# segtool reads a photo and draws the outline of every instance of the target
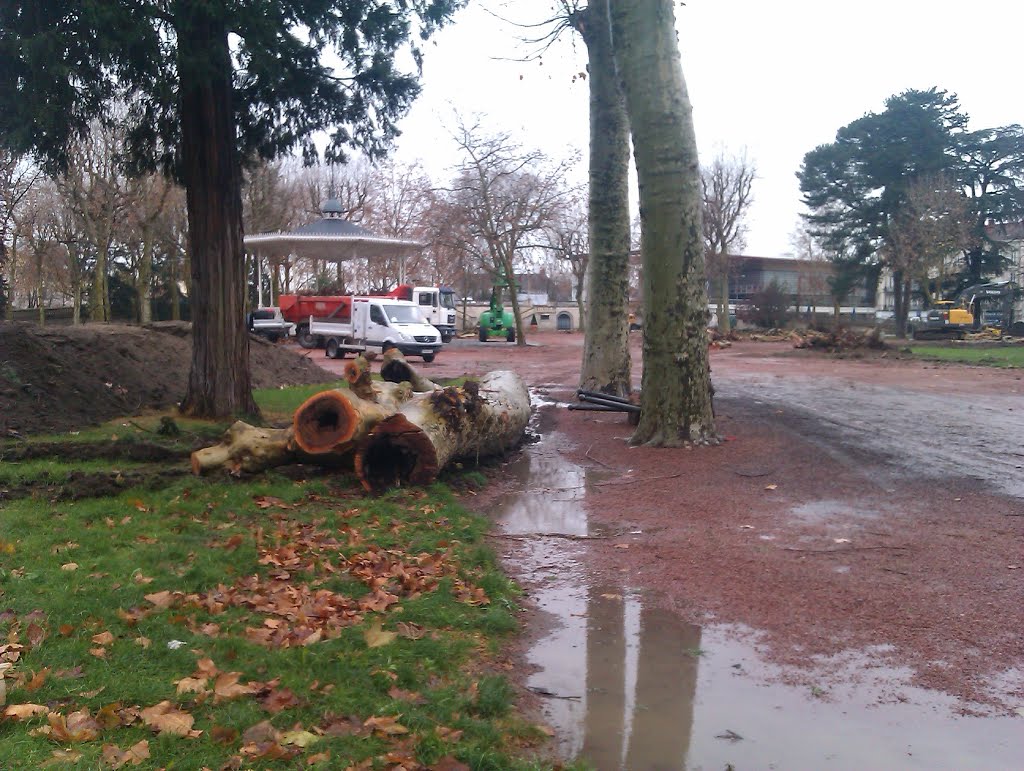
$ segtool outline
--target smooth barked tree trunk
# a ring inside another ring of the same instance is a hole
[[[628,317],[630,226],[628,195],[629,149],[629,128],[624,99],[613,57],[609,0],[593,0],[587,9],[579,14],[575,23],[587,46],[589,58],[590,120],[589,194],[589,231],[590,257],[586,278],[585,336],[580,385],[583,389],[627,397],[631,390]]]
[[[655,446],[674,446],[717,441],[714,424],[706,326],[708,318],[701,216],[701,193],[697,152],[690,104],[680,63],[672,0],[616,0],[612,5],[612,25],[616,60],[623,83],[639,185],[642,237],[644,314],[641,419],[630,442]]]
[[[190,310],[193,327],[193,351],[187,390],[181,410],[189,415],[212,418],[259,413],[252,394],[249,366],[249,341],[244,320],[244,270],[240,164],[237,153],[232,97],[232,67],[226,25],[213,14],[217,4],[179,3],[176,16],[182,133],[182,170],[187,196],[191,271]]]

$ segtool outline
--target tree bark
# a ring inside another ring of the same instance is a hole
[[[177,321],[181,321],[181,296],[179,283],[180,279],[180,264],[179,260],[180,254],[177,243],[169,251],[169,261],[171,308],[171,320]]]
[[[706,324],[708,317],[701,212],[701,189],[691,108],[680,63],[672,0],[616,0],[611,11],[616,60],[623,80],[639,184],[642,237],[644,310],[644,350],[640,421],[630,442],[665,447],[717,441],[714,425]]]
[[[138,270],[137,285],[137,294],[139,309],[139,321],[143,324],[148,324],[152,322],[152,307],[151,294],[153,255],[153,235],[151,227],[144,227],[141,234],[143,241],[143,251]]]
[[[215,4],[181,3],[176,18],[182,135],[182,168],[187,197],[191,267],[190,311],[193,329],[193,349],[187,391],[182,403],[182,412],[199,417],[218,418],[240,413],[259,414],[252,392],[249,365],[249,340],[244,318],[244,274],[240,163],[237,154],[232,95],[232,68],[227,26],[214,12]]]
[[[587,46],[589,58],[590,118],[589,217],[590,260],[587,273],[586,308],[581,307],[581,319],[585,318],[585,334],[580,388],[620,396],[627,396],[632,389],[628,318],[630,231],[628,192],[629,155],[629,128],[624,99],[612,52],[609,0],[593,0],[585,11],[579,14],[577,26]]]
[[[9,263],[9,282],[7,299],[4,310],[5,320],[12,321],[14,317],[14,309],[15,291],[17,279],[18,257],[18,235],[16,231],[11,234],[12,244],[8,253]]]
[[[224,434],[219,444],[192,452],[191,465],[194,474],[200,475],[222,468],[232,473],[242,472],[253,473],[292,463],[313,463],[323,466],[351,467],[352,459],[351,452],[307,454],[294,443],[293,428],[276,429],[255,427],[242,421],[236,421]]]
[[[902,271],[896,269],[893,273],[894,303],[894,316],[895,334],[898,339],[905,339],[906,333],[906,298],[904,292],[904,275]]]
[[[402,410],[377,424],[360,444],[355,456],[355,470],[366,489],[372,492],[406,484],[425,485],[435,480],[440,470],[452,460],[496,455],[508,451],[520,442],[530,416],[530,397],[524,382],[517,374],[507,371],[490,372],[478,381],[468,381],[461,387],[451,387],[418,396],[402,406]]]
[[[381,378],[387,382],[396,383],[409,382],[414,392],[426,392],[438,390],[442,387],[416,372],[397,348],[393,348],[383,354],[383,359],[380,370]]]

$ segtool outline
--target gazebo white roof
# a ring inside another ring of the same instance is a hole
[[[320,220],[291,230],[245,235],[244,243],[248,251],[263,256],[289,256],[306,257],[335,262],[358,258],[379,257],[402,257],[420,250],[426,245],[417,241],[376,235],[357,225],[342,218],[342,208],[335,198],[324,203],[322,208],[323,216]]]

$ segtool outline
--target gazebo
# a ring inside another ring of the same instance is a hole
[[[412,240],[379,236],[343,218],[343,208],[338,200],[331,198],[321,206],[322,219],[290,230],[247,235],[244,239],[245,249],[256,257],[258,276],[258,305],[263,308],[262,271],[262,257],[267,256],[290,256],[311,258],[339,263],[347,260],[374,257],[399,258],[399,283],[405,282],[405,258],[423,249],[425,244]]]

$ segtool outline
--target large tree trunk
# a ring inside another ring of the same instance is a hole
[[[519,300],[519,294],[514,272],[513,257],[507,259],[502,261],[504,274],[507,282],[516,335],[516,346],[526,346],[526,339]]]
[[[451,387],[421,395],[402,406],[402,410],[377,424],[359,445],[355,458],[355,470],[367,490],[377,491],[405,484],[428,485],[450,461],[461,458],[476,458],[504,453],[520,442],[530,416],[530,398],[525,384],[517,374],[507,371],[490,372],[478,381],[468,381],[461,387]]]
[[[894,303],[894,314],[895,334],[898,339],[905,339],[906,335],[907,301],[904,291],[904,280],[902,271],[896,269],[893,273]]]
[[[626,397],[632,389],[628,322],[630,227],[628,195],[629,149],[629,129],[624,100],[612,52],[609,0],[593,0],[576,24],[588,48],[590,85],[589,239],[591,253],[587,274],[585,334],[580,386],[584,389]]]
[[[182,167],[187,196],[191,269],[190,309],[193,328],[193,349],[187,391],[181,407],[184,414],[215,419],[240,413],[258,414],[258,408],[252,395],[249,367],[249,339],[244,320],[245,294],[240,164],[237,153],[232,97],[232,67],[226,24],[213,11],[217,4],[181,3],[176,20],[182,137]]]
[[[728,334],[731,330],[731,322],[729,312],[729,281],[728,254],[721,254],[720,259],[722,260],[721,271],[721,281],[718,305],[718,328],[721,333]]]
[[[717,441],[714,425],[707,336],[707,302],[701,216],[701,190],[691,108],[680,63],[672,0],[616,0],[611,11],[616,58],[623,81],[639,183],[642,236],[644,308],[644,351],[640,421],[631,443],[666,446]]]
[[[141,261],[138,269],[137,286],[137,295],[139,310],[139,321],[143,324],[148,324],[152,322],[152,301],[151,294],[153,255],[153,236],[151,228],[145,227],[142,232],[143,250]]]
[[[98,322],[105,322],[110,321],[110,314],[109,295],[107,277],[108,270],[109,244],[96,243],[96,262],[94,270],[92,289],[90,296],[90,320]]]

